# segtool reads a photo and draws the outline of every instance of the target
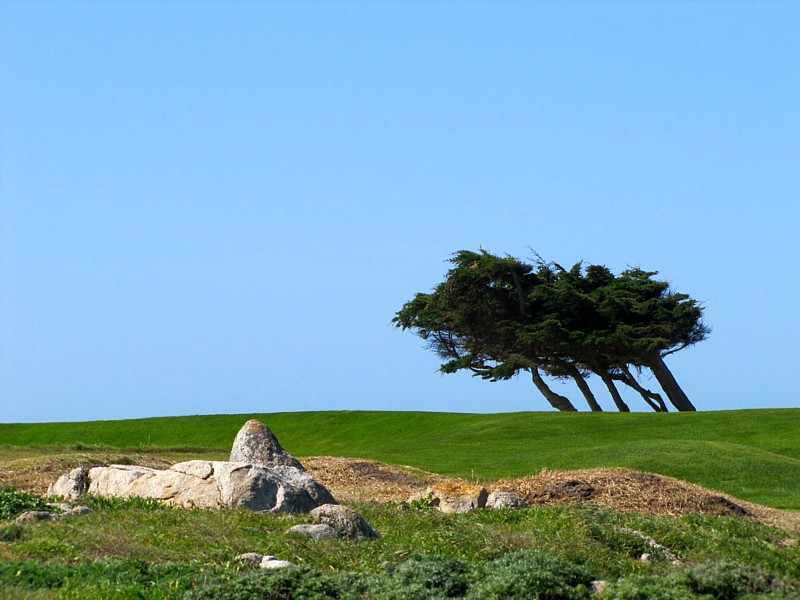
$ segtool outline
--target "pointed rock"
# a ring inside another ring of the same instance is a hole
[[[303,470],[302,464],[284,450],[271,430],[265,425],[256,419],[252,419],[245,423],[238,433],[234,441],[230,457],[230,462],[240,462],[271,467],[282,466],[288,466]]]

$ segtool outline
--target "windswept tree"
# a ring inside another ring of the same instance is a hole
[[[633,268],[616,276],[604,266],[576,264],[569,270],[539,259],[534,266],[509,256],[499,257],[486,252],[459,251],[450,258],[452,268],[431,293],[420,293],[402,307],[392,322],[400,329],[409,329],[421,337],[443,361],[440,370],[446,374],[465,369],[482,378],[494,381],[508,379],[522,372],[529,372],[536,387],[553,407],[563,411],[577,410],[569,399],[551,390],[543,376],[574,380],[592,411],[602,410],[586,380],[592,373],[601,378],[619,411],[629,411],[614,382],[633,387],[656,412],[668,410],[660,395],[643,387],[631,371],[651,370],[672,404],[680,411],[695,409],[662,359],[667,355],[703,340],[709,331],[702,322],[702,307],[688,296],[671,291],[666,283],[653,279],[656,273]]]

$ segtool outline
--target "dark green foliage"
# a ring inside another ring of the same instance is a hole
[[[697,565],[686,572],[679,579],[687,588],[697,594],[704,594],[712,596],[716,600],[734,600],[754,594],[764,594],[775,593],[787,597],[800,595],[800,586],[781,577],[770,576],[762,570],[757,568],[739,565],[731,562],[711,562]]]
[[[453,267],[432,293],[420,293],[404,305],[392,321],[397,327],[414,331],[444,361],[439,369],[446,374],[465,369],[491,382],[508,379],[522,371],[530,372],[538,388],[558,410],[575,410],[569,401],[551,391],[537,379],[539,370],[555,378],[574,378],[593,411],[601,409],[584,380],[590,372],[601,376],[619,410],[629,410],[614,387],[613,379],[633,388],[657,411],[667,410],[659,396],[640,387],[628,368],[651,368],[671,401],[680,410],[695,410],[663,363],[663,357],[703,340],[710,331],[702,322],[702,307],[686,295],[670,291],[668,283],[652,279],[657,273],[632,268],[616,276],[604,266],[576,264],[568,270],[540,259],[532,266],[510,256],[499,257],[485,252],[458,251],[449,259]]]
[[[23,589],[68,589],[83,590],[80,595],[84,597],[107,597],[121,593],[123,597],[144,597],[149,598],[178,597],[188,590],[202,584],[209,579],[219,580],[223,573],[219,568],[197,565],[158,565],[135,559],[115,562],[95,562],[72,564],[46,564],[30,562],[0,562],[0,587],[13,587]]]
[[[344,597],[343,587],[332,577],[323,575],[316,571],[308,568],[287,568],[269,571],[258,570],[242,573],[228,581],[205,585],[186,595],[187,600],[291,600],[297,598],[312,600]]]
[[[638,576],[621,579],[608,587],[600,597],[603,600],[697,600],[698,596],[694,594],[672,578],[659,578]],[[713,600],[713,597],[706,596],[704,600]]]
[[[19,491],[13,488],[7,487],[0,490],[0,521],[13,518],[26,511],[37,511],[58,512],[51,507],[41,498],[35,495],[28,493]]]
[[[718,600],[735,600],[758,597],[793,598],[800,598],[800,583],[783,575],[771,575],[759,568],[724,561],[702,563],[664,577],[644,576],[624,578],[612,584],[602,595],[602,599],[627,600],[651,600],[694,599],[699,598]]]
[[[530,550],[521,550],[504,555],[498,559],[486,564],[483,570],[483,577],[469,590],[469,597],[487,599],[584,599],[590,597],[590,585],[593,578],[589,571],[562,558],[545,552]]]
[[[475,567],[464,561],[444,556],[429,555],[411,559],[397,565],[390,565],[386,568],[385,577],[381,577],[374,587],[373,596],[403,600],[438,598],[451,598],[464,596],[469,588],[470,581],[475,572]]]
[[[8,525],[0,527],[0,542],[5,542],[16,541],[22,539],[24,530],[21,526],[17,525]]]

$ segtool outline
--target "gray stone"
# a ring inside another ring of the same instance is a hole
[[[90,508],[86,506],[76,506],[64,511],[65,512],[58,516],[65,517],[81,516],[93,513],[94,511]]]
[[[318,506],[337,503],[328,490],[305,471],[301,464],[286,452],[269,429],[256,419],[246,423],[239,432],[234,443],[230,462],[194,460],[176,464],[166,470],[157,470],[142,466],[116,465],[76,469],[61,477],[49,489],[48,494],[74,500],[87,493],[103,496],[128,498],[133,497],[154,498],[167,504],[190,508],[216,508],[241,507],[256,511],[283,513],[306,513]]]
[[[233,559],[236,561],[243,562],[255,565],[259,565],[264,557],[264,555],[257,553],[253,552],[249,552],[238,555]]]
[[[493,492],[488,495],[485,507],[491,509],[513,508],[514,509],[527,507],[528,505],[519,495],[514,492]]]
[[[286,466],[274,469],[255,464],[196,460],[177,464],[166,470],[157,470],[141,466],[115,465],[91,468],[87,476],[89,493],[101,496],[126,498],[135,497],[154,498],[167,504],[190,508],[217,508],[240,507],[256,511],[283,513],[305,513],[322,504],[337,502],[330,493],[309,474],[304,471]],[[62,486],[56,484],[53,489],[69,492],[75,488],[69,484]],[[63,483],[63,477],[58,480]]]
[[[58,478],[57,481],[49,486],[47,496],[60,496],[68,500],[74,500],[82,496],[87,493],[89,485],[89,481],[88,477],[89,469],[81,466]]]
[[[54,515],[48,512],[44,511],[26,511],[19,515],[16,520],[17,523],[27,523],[36,521],[51,520],[54,518]]]
[[[329,539],[342,537],[329,524],[300,524],[292,527],[287,531],[296,533],[310,537],[314,539]]]
[[[288,561],[279,559],[273,556],[264,556],[259,566],[263,569],[270,569],[289,568],[296,567],[295,564]]]
[[[302,464],[284,450],[270,429],[258,420],[252,419],[244,424],[238,433],[234,441],[230,457],[230,462],[242,462],[271,467],[282,466],[292,467],[303,470]]]
[[[339,505],[329,504],[325,504],[312,510],[310,514],[314,519],[323,524],[328,525],[333,529],[342,537],[348,539],[373,538],[378,538],[379,534],[365,521],[361,515],[351,508]]]

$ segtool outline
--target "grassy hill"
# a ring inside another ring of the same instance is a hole
[[[296,456],[327,455],[368,458],[481,481],[532,474],[544,469],[567,469],[620,466],[655,472],[696,483],[748,500],[779,508],[800,509],[800,409],[778,409],[667,414],[511,413],[482,415],[474,414],[351,411],[197,416],[71,423],[0,424],[0,455],[31,446],[92,445],[142,449],[152,453],[177,453],[208,458],[224,458],[240,425],[252,417],[267,423],[287,450]]]

